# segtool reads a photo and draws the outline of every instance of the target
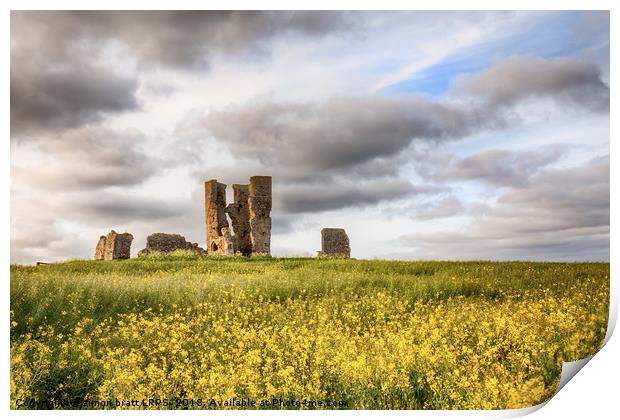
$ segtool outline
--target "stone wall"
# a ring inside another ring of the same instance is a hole
[[[233,230],[233,244],[235,250],[245,256],[252,254],[252,246],[250,234],[249,207],[248,201],[249,189],[249,185],[233,184],[234,202],[228,205],[225,210],[230,217]]]
[[[338,228],[325,228],[321,230],[321,251],[319,252],[319,256],[325,256],[345,258],[350,258],[350,248],[349,239],[344,229]]]
[[[213,179],[205,182],[205,206],[207,250],[209,254],[229,255],[229,248],[227,244],[223,244],[220,239],[223,235],[223,229],[229,227],[225,211],[226,203],[226,184],[219,183]]]
[[[106,241],[106,235],[101,235],[96,247],[95,256],[95,260],[104,260],[105,255]]]
[[[222,234],[217,238],[216,242],[216,246],[219,254],[224,255],[235,255],[235,250],[234,246],[233,237],[229,228],[225,226],[222,230]]]
[[[272,180],[270,176],[252,176],[250,181],[248,201],[249,205],[249,214],[250,232],[252,251],[253,254],[261,254],[270,255],[271,221],[270,213],[272,208]]]

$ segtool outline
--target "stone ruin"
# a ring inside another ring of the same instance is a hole
[[[322,250],[318,252],[319,256],[350,258],[350,246],[349,239],[344,229],[338,228],[325,228],[321,230],[321,246]]]
[[[95,260],[102,260],[125,259],[130,258],[130,254],[131,244],[133,240],[133,235],[126,233],[119,234],[112,229],[107,236],[101,236],[97,244],[95,254]]]
[[[226,184],[220,183],[213,179],[205,182],[205,206],[207,249],[208,254],[233,255],[238,253],[245,256],[254,255],[270,255],[272,192],[272,178],[268,176],[252,176],[248,185],[233,184],[234,202],[226,206]],[[232,229],[228,221],[227,214],[230,218]]]
[[[168,254],[176,250],[188,250],[200,255],[270,255],[271,236],[272,180],[271,176],[252,176],[248,185],[233,184],[233,202],[226,205],[226,185],[214,179],[204,182],[207,250],[200,248],[197,243],[186,242],[185,237],[178,234],[154,233],[147,237],[146,247],[139,252],[137,256],[144,256],[154,252]],[[119,234],[113,230],[107,235],[100,237],[96,247],[95,260],[109,260],[130,258],[130,250],[133,237],[130,233]],[[350,258],[350,246],[349,239],[344,229],[338,228],[323,228],[321,232],[321,249],[318,253],[319,256]]]
[[[155,252],[164,254],[168,254],[177,250],[187,250],[200,255],[206,254],[205,250],[199,247],[197,243],[191,243],[186,241],[184,236],[178,234],[154,233],[147,237],[146,243],[146,247],[138,252],[138,256],[145,256]]]

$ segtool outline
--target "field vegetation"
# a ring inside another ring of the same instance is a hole
[[[330,406],[272,405],[257,408],[429,409],[490,409],[526,407],[545,401],[555,392],[563,361],[580,360],[599,349],[606,331],[609,295],[609,263],[461,262],[412,262],[298,258],[201,257],[181,254],[112,261],[74,261],[44,266],[11,266],[11,408],[189,408],[224,408],[242,399],[321,402]],[[128,401],[168,400],[171,404],[124,405]]]

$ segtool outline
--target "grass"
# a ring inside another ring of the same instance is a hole
[[[454,409],[515,408],[533,405],[550,398],[557,384],[562,361],[577,360],[597,351],[606,333],[609,297],[609,263],[458,262],[413,262],[296,258],[201,257],[182,253],[115,261],[77,261],[39,266],[11,266],[11,404],[12,408],[86,407],[84,401],[110,401],[121,409],[125,401],[159,398],[163,402],[142,408],[212,408],[222,408],[218,403],[235,399],[346,402],[336,408],[429,408]]]

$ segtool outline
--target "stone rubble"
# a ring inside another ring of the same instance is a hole
[[[197,243],[193,243],[187,242],[184,236],[178,234],[158,233],[153,233],[147,237],[146,243],[146,247],[138,252],[138,256],[145,256],[155,252],[163,254],[168,254],[177,250],[188,250],[201,255],[206,254],[205,250],[199,247]]]

